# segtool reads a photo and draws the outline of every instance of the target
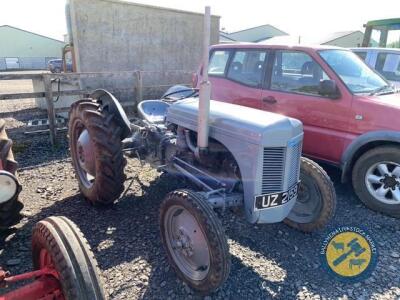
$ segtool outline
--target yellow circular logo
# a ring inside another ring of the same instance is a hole
[[[356,227],[343,227],[337,229],[329,234],[325,240],[321,249],[321,257],[325,265],[327,266],[330,273],[341,279],[348,280],[362,279],[371,273],[375,266],[377,253],[374,241],[372,239],[364,230]]]

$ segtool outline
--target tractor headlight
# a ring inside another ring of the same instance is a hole
[[[19,189],[19,185],[18,181],[14,175],[6,171],[1,170],[0,173],[0,204],[4,203],[10,200],[18,193]]]

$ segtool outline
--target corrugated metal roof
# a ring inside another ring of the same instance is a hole
[[[29,31],[12,26],[8,25],[0,25],[0,31],[3,28],[8,28],[20,31],[31,34],[44,38],[48,39],[62,43],[64,43],[63,41],[59,40],[49,37],[39,34]]]
[[[262,25],[255,27],[246,29],[231,33],[228,34],[228,38],[229,37],[235,40],[245,42],[256,42],[270,38],[276,36],[288,35],[287,33],[271,25],[267,24],[263,25]]]
[[[229,34],[225,32],[221,31],[219,33],[219,41],[222,42],[232,42],[237,41],[235,40],[229,36]]]
[[[322,38],[317,42],[320,44],[324,44],[335,41],[336,40],[343,37],[348,36],[352,34],[359,33],[364,34],[360,31],[358,30],[348,31],[335,32],[328,35]]]
[[[28,31],[7,25],[0,26],[0,57],[61,57],[62,49],[64,47],[65,43],[61,41]]]

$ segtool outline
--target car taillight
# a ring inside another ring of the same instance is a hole
[[[192,76],[192,87],[195,88],[197,87],[198,81],[198,75],[197,73],[193,73]]]

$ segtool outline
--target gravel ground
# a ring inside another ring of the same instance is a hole
[[[59,136],[59,146],[53,151],[49,145],[47,136],[36,136],[27,142],[19,138],[15,143],[16,156],[20,163],[19,177],[23,187],[21,198],[25,205],[23,212],[25,217],[15,230],[3,235],[1,241],[0,265],[7,267],[13,274],[31,269],[30,237],[33,225],[39,220],[52,215],[65,215],[78,224],[94,251],[104,278],[106,291],[111,299],[187,299],[196,298],[190,289],[179,281],[168,264],[159,238],[158,225],[159,204],[166,193],[183,185],[170,176],[161,176],[148,166],[141,167],[137,160],[129,159],[126,171],[128,177],[138,173],[140,181],[136,181],[125,197],[121,198],[112,209],[102,209],[91,207],[79,193],[69,157],[66,136]],[[232,264],[230,276],[222,289],[206,299],[400,299],[400,221],[367,210],[356,198],[349,186],[339,183],[338,171],[327,169],[334,182],[338,196],[338,210],[332,226],[361,225],[369,231],[377,243],[379,254],[377,269],[367,281],[354,284],[343,284],[329,277],[320,266],[318,252],[326,233],[302,234],[282,224],[262,225],[251,225],[234,214],[226,213],[222,218],[229,241]]]

